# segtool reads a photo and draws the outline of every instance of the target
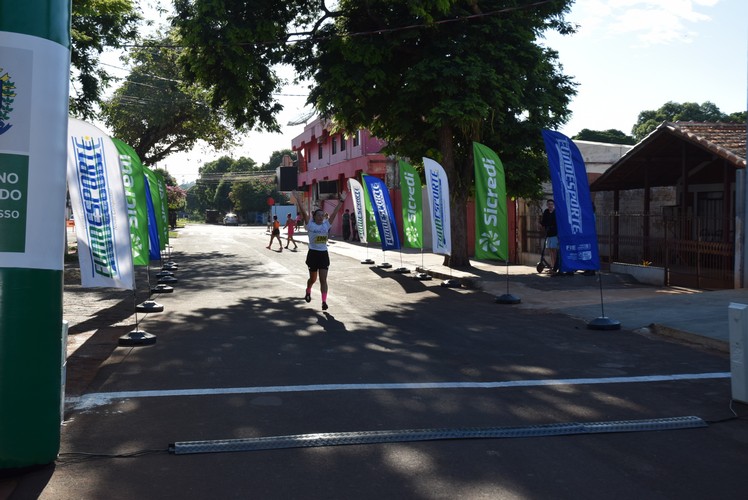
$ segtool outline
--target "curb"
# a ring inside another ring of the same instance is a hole
[[[719,340],[705,337],[659,324],[654,323],[649,326],[651,332],[657,335],[684,342],[690,344],[696,345],[727,354],[730,352],[729,343]]]

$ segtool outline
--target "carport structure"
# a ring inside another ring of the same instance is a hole
[[[742,248],[743,228],[735,220],[742,220],[744,197],[743,173],[746,165],[746,123],[664,122],[591,184],[597,210],[601,257],[609,263],[616,262],[664,267],[667,284],[703,288],[740,288],[741,262],[734,249]]]

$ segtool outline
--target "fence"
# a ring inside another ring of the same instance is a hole
[[[596,220],[601,267],[608,270],[612,262],[646,266],[657,266],[665,269],[666,285],[683,286],[706,289],[734,287],[734,220],[726,218],[636,214],[597,215]],[[522,251],[528,253],[541,253],[544,230],[538,225],[538,215],[524,215],[519,218],[519,241]]]

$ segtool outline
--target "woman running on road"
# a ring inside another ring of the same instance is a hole
[[[299,211],[303,218],[309,238],[309,248],[306,260],[306,264],[309,270],[309,275],[304,300],[311,303],[311,289],[319,276],[322,304],[322,310],[328,310],[327,299],[328,290],[327,277],[330,262],[327,243],[331,226],[348,193],[344,192],[339,196],[339,202],[326,220],[324,217],[325,211],[321,209],[314,210],[312,220],[304,210],[298,196],[294,190],[293,197]]]

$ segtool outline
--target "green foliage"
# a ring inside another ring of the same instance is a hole
[[[292,161],[296,161],[297,159],[296,153],[289,149],[283,149],[285,150],[276,151],[272,153],[267,163],[263,164],[260,168],[260,170],[272,171],[274,172],[278,167],[282,165],[283,158],[286,154],[291,157]]]
[[[540,129],[555,128],[568,119],[570,98],[575,94],[575,86],[570,78],[562,74],[555,52],[536,43],[545,30],[574,31],[562,19],[571,2],[554,2],[530,8],[506,9],[506,3],[497,1],[455,2],[399,2],[383,1],[357,2],[350,0],[339,2],[344,15],[324,27],[315,55],[296,68],[316,80],[310,98],[323,115],[330,116],[346,130],[365,128],[388,142],[387,152],[413,159],[429,156],[440,162],[448,175],[452,196],[453,253],[449,265],[467,265],[465,199],[473,188],[472,142],[478,141],[496,150],[505,167],[508,194],[515,196],[537,196],[548,173]],[[493,14],[457,22],[452,20],[489,12]],[[414,26],[408,29],[389,31],[392,26]],[[362,33],[355,37],[345,33]]]
[[[597,131],[584,128],[571,139],[616,144],[635,145],[637,142],[635,138],[627,135],[622,131],[614,129],[610,129],[603,131]]]
[[[161,168],[154,168],[151,170],[162,177],[166,186],[167,196],[167,205],[170,210],[180,210],[185,208],[187,193],[182,188],[178,187],[176,179],[165,169]]]
[[[186,207],[186,192],[178,186],[170,185],[165,186],[167,191],[168,210],[180,210]]]
[[[268,196],[272,196],[279,200],[281,196],[275,189],[276,184],[275,171],[264,171],[250,158],[243,157],[235,159],[226,156],[205,164],[199,171],[199,177],[196,183],[187,194],[187,206],[190,211],[202,212],[206,209],[216,209],[223,212],[234,211],[262,211],[267,208],[266,201]],[[281,152],[274,152],[274,156],[278,155],[282,156]]]
[[[112,77],[100,65],[100,56],[106,48],[119,48],[137,39],[137,30],[141,17],[131,0],[73,0],[72,5],[71,36],[71,65],[74,70],[71,74],[71,84],[70,113],[86,120],[96,117],[95,105],[98,104],[106,87],[111,83]]]
[[[178,29],[184,48],[181,58],[188,79],[211,89],[211,105],[225,109],[237,127],[244,126],[277,132],[281,131],[275,117],[282,108],[273,94],[280,91],[283,83],[273,67],[284,62],[290,30],[294,27],[305,25],[310,13],[315,14],[320,2],[313,0],[258,0],[250,2],[239,0],[174,0],[174,6],[177,13],[172,24]]]
[[[214,194],[212,206],[222,212],[228,212],[232,211],[232,202],[230,199],[230,195],[232,191],[232,182],[223,180],[218,183],[218,184]]]
[[[293,64],[300,76],[314,81],[308,101],[347,132],[365,128],[388,142],[387,152],[416,160],[427,155],[442,163],[449,178],[455,208],[452,212],[453,246],[451,265],[467,265],[464,201],[473,185],[472,141],[480,141],[498,152],[507,170],[507,190],[514,195],[536,193],[547,171],[543,158],[542,128],[555,128],[569,118],[568,104],[576,89],[573,81],[562,73],[556,53],[536,43],[550,29],[567,35],[575,29],[563,20],[573,1],[564,0],[515,6],[501,0],[339,0],[333,13],[320,0],[258,0],[250,3],[239,0],[175,0],[176,25],[187,49],[181,54],[187,77],[213,89],[213,106],[223,106],[234,122],[277,131],[275,116],[279,108],[273,96],[281,84],[272,68],[277,63]],[[291,37],[290,26],[300,32],[306,29],[307,36]]]
[[[174,153],[190,151],[200,139],[218,150],[235,145],[235,130],[227,124],[222,112],[213,110],[208,103],[210,99],[208,92],[196,86],[183,83],[179,78],[179,67],[177,63],[177,51],[173,48],[174,40],[169,36],[163,40],[150,42],[130,52],[130,57],[136,64],[123,84],[108,101],[102,103],[102,113],[105,121],[117,137],[131,145],[139,155],[144,164],[153,165]]]
[[[152,168],[151,170],[161,175],[165,182],[166,186],[177,186],[177,181],[166,169],[162,168]]]
[[[251,211],[260,212],[267,211],[269,207],[267,203],[267,198],[273,198],[276,204],[287,203],[287,200],[284,194],[280,193],[277,189],[276,181],[274,176],[261,176],[245,182],[238,182],[233,185],[231,192],[229,196],[235,210],[239,212],[246,212]]]
[[[646,110],[639,113],[637,121],[631,131],[638,142],[653,131],[663,122],[689,121],[700,122],[745,122],[745,112],[740,112],[729,115],[722,112],[714,103],[707,101],[701,104],[689,102],[679,103],[669,101],[656,110]]]

